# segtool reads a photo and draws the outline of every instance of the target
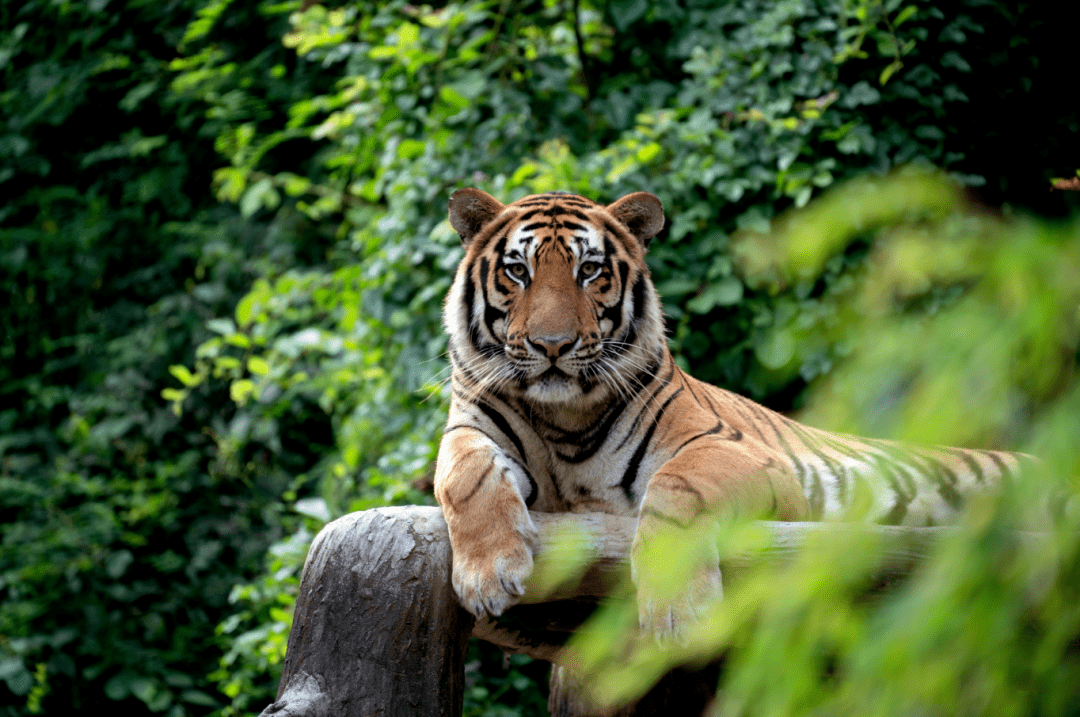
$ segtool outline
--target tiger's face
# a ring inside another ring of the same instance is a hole
[[[506,206],[477,189],[455,191],[450,201],[450,220],[467,249],[447,301],[444,320],[450,339],[450,354],[456,377],[469,389],[515,395],[537,404],[590,404],[630,390],[637,374],[648,368],[663,345],[663,329],[658,301],[643,260],[648,241],[664,226],[660,200],[641,191],[606,207],[572,194],[531,195]]]

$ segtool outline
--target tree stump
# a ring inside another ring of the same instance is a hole
[[[535,572],[521,601],[497,620],[477,621],[459,605],[451,585],[451,550],[445,522],[439,507],[380,508],[351,514],[326,525],[315,539],[306,560],[277,698],[262,715],[329,717],[444,715],[458,717],[462,712],[465,652],[470,634],[493,643],[505,650],[553,662],[549,706],[553,717],[634,717],[703,714],[712,700],[718,673],[716,664],[699,671],[674,670],[635,705],[608,712],[589,712],[576,677],[558,662],[562,645],[625,571],[636,520],[603,514],[531,514],[541,532],[541,556],[556,544],[584,547],[595,557],[580,583],[542,588]],[[910,529],[891,526],[861,526],[883,536],[889,548],[878,578],[883,587],[911,570],[945,528]],[[771,544],[754,554],[723,561],[725,581],[759,561],[791,557],[814,531],[841,529],[834,524],[766,522]]]
[[[451,551],[445,523],[438,508],[384,508],[351,514],[326,525],[315,539],[307,555],[277,699],[262,715],[328,717],[409,716],[424,715],[460,717],[463,699],[463,662],[475,618],[458,605],[450,581]]]

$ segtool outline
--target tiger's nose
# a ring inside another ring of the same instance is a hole
[[[556,359],[571,350],[577,341],[574,337],[566,335],[561,335],[557,336],[531,336],[525,339],[531,348],[537,352],[545,355],[552,360]]]

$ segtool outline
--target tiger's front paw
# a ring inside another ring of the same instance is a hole
[[[631,553],[631,575],[635,586],[640,628],[643,633],[650,633],[661,643],[672,639],[685,644],[694,627],[706,619],[723,596],[723,587],[720,560],[715,538],[719,528],[711,523],[693,531],[660,531],[647,517],[641,520]]]
[[[452,584],[462,606],[478,618],[499,616],[524,593],[525,582],[533,571],[533,548],[528,541],[515,533],[513,538],[499,541],[497,549],[489,551],[454,546]]]
[[[723,593],[721,572],[718,568],[704,568],[696,572],[685,585],[678,587],[673,596],[668,589],[655,589],[650,587],[646,581],[635,581],[637,589],[637,602],[640,628],[643,633],[651,633],[660,644],[671,639],[685,645],[693,628],[706,619],[713,607],[723,599]]]

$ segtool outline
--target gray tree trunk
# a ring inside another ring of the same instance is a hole
[[[317,535],[306,560],[280,685],[275,702],[264,710],[263,715],[327,717],[409,716],[425,715],[459,717],[462,709],[464,656],[474,620],[457,602],[450,581],[451,552],[445,523],[438,508],[384,508],[351,514],[329,524]]]

